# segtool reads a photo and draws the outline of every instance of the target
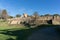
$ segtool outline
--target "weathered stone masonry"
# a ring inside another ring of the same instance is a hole
[[[60,16],[41,16],[43,17],[39,17],[35,22],[41,24],[49,24],[60,25]],[[21,17],[17,18],[8,19],[8,24],[21,24],[19,23],[26,21],[24,22],[28,22],[30,20],[31,22],[32,18],[30,16],[29,18],[27,14],[25,14]]]

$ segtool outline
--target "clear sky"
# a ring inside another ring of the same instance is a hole
[[[58,13],[59,15],[60,13],[60,0],[0,0],[0,11],[2,9],[6,9],[8,11],[9,15],[15,16],[17,14],[21,14],[26,13],[30,15],[31,15],[36,11],[41,15],[45,14],[49,14],[47,13],[52,14]]]

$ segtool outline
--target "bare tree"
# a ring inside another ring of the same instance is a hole
[[[36,21],[39,17],[39,16],[38,12],[34,12],[33,17],[34,15],[33,19]]]
[[[8,17],[8,15],[6,10],[3,10],[2,13],[2,17],[5,21]]]
[[[34,12],[33,15],[34,16],[31,16],[32,21],[31,19],[29,23],[33,24],[31,25],[36,25],[37,23],[38,18],[39,20],[39,16],[38,12]]]

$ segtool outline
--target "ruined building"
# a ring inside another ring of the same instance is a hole
[[[26,22],[26,23],[35,24],[39,24],[37,25],[44,24],[49,24],[60,25],[60,16],[55,16],[57,15],[53,16],[28,16],[28,14],[24,13],[21,17],[9,18],[9,17],[6,10],[2,10],[0,13],[0,19],[3,19],[8,21],[8,24],[20,24]]]
[[[60,25],[60,16],[39,16],[39,18],[35,19],[32,17],[34,16],[30,17],[26,14],[23,14],[21,17],[17,18],[8,19],[8,24],[20,24],[24,22],[34,24],[40,24],[38,25],[43,24],[49,24]]]

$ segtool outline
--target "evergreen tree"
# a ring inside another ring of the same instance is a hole
[[[19,14],[17,14],[16,17],[21,17],[21,15]]]

